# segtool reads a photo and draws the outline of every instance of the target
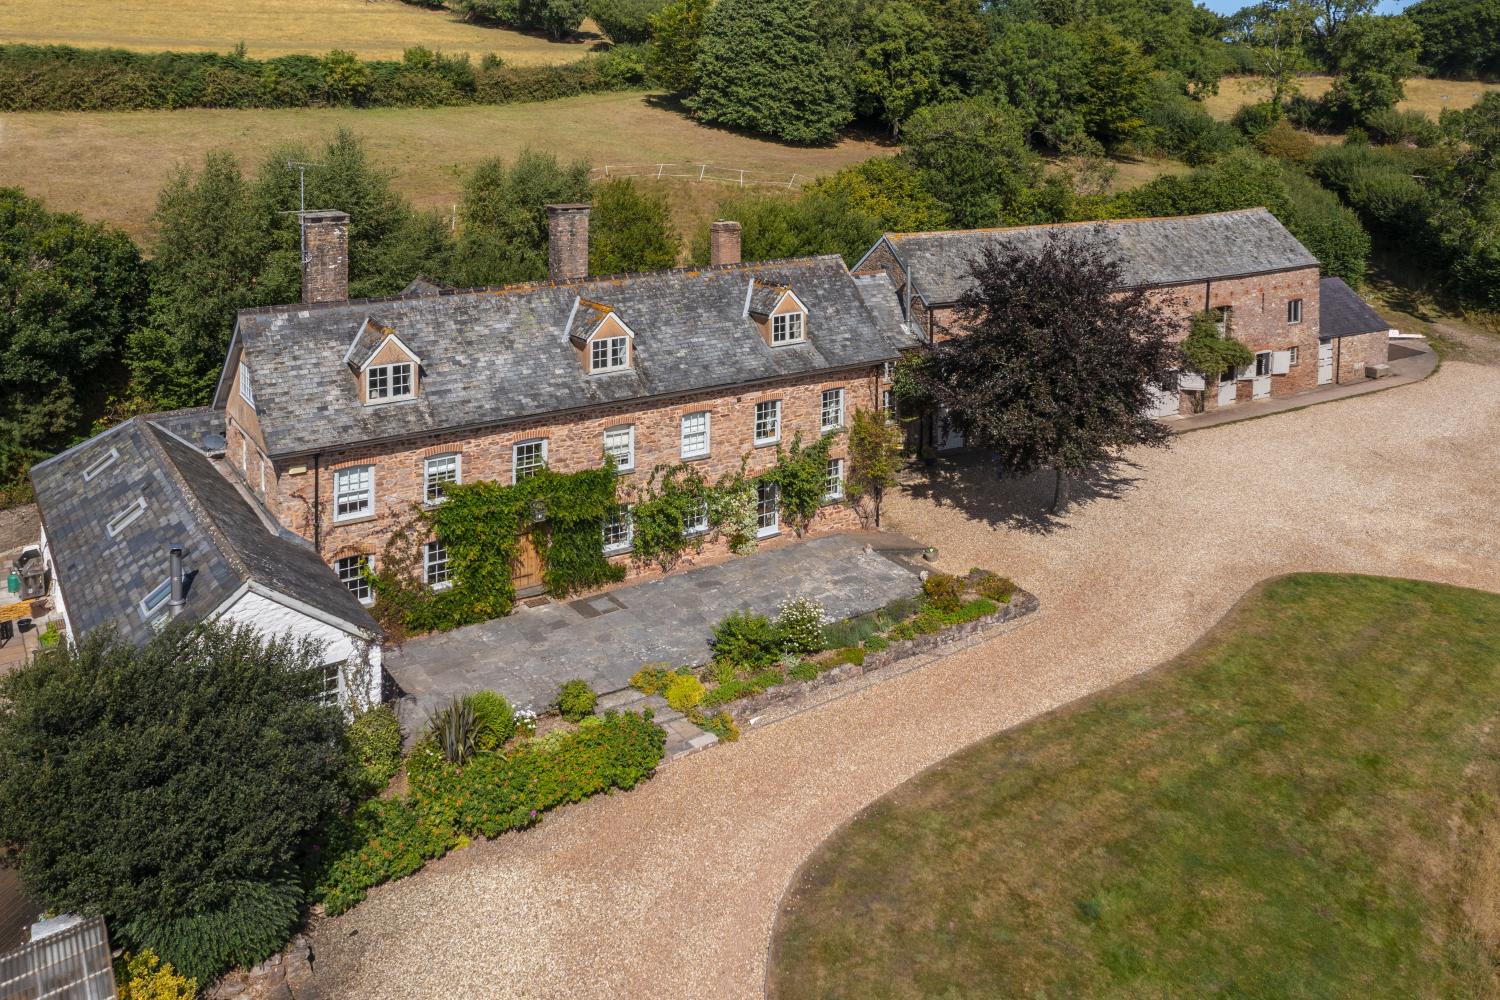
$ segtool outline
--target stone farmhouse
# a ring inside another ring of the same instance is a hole
[[[599,539],[609,559],[628,566],[632,545],[629,497],[657,466],[693,463],[710,479],[741,469],[753,477],[775,465],[777,447],[846,427],[857,409],[891,411],[893,367],[905,351],[963,332],[956,311],[976,249],[1098,230],[1117,247],[1127,286],[1147,287],[1183,318],[1209,308],[1256,353],[1255,363],[1208,388],[1184,372],[1179,393],[1161,401],[1160,416],[1217,408],[1357,378],[1385,359],[1385,324],[1341,281],[1320,278],[1317,261],[1264,209],[1173,219],[884,236],[851,272],[837,255],[744,263],[737,222],[713,223],[710,266],[617,276],[588,276],[588,205],[549,205],[549,280],[455,291],[418,279],[396,297],[348,300],[348,215],[333,211],[304,213],[303,302],[240,311],[213,404],[198,410],[134,418],[33,469],[44,520],[44,547],[69,633],[75,638],[108,621],[142,642],[174,614],[226,615],[276,634],[312,635],[327,645],[329,691],[363,698],[379,691],[379,648],[367,571],[414,509],[440,504],[448,483],[515,482],[545,467],[567,473],[616,462],[622,502]],[[858,526],[843,498],[847,450],[837,438],[828,459],[826,502],[813,530]],[[439,538],[423,543],[420,572],[429,587],[450,586],[448,555]],[[782,531],[776,487],[763,483],[757,494],[757,530],[767,538]],[[520,596],[542,589],[536,549],[523,543],[513,573]],[[946,429],[937,444],[952,449],[963,442]]]
[[[588,206],[550,206],[550,281],[491,288],[447,290],[424,284],[388,299],[346,301],[347,217],[337,212],[308,217],[308,302],[243,311],[239,315],[213,408],[224,413],[228,463],[271,516],[307,541],[363,601],[371,597],[363,574],[414,504],[440,504],[446,484],[485,480],[512,483],[545,467],[564,473],[598,467],[608,453],[615,460],[623,499],[658,466],[694,462],[709,479],[741,468],[753,477],[775,465],[777,447],[844,427],[856,409],[878,407],[890,363],[917,340],[902,319],[895,291],[883,276],[856,278],[837,256],[741,263],[738,224],[716,223],[712,266],[627,276],[586,277]],[[842,504],[845,446],[837,442],[828,464],[828,501],[814,528],[853,526],[856,517]],[[613,560],[629,564],[632,528],[623,504],[600,540]],[[759,534],[773,536],[781,529],[776,487],[763,483],[758,495]],[[423,572],[432,587],[448,582],[447,551],[435,537],[424,546]],[[525,543],[514,576],[518,594],[539,588],[542,568]]]
[[[970,262],[985,248],[1037,249],[1046,238],[1101,237],[1122,265],[1122,288],[1144,288],[1180,318],[1183,337],[1194,314],[1212,310],[1224,328],[1256,354],[1253,363],[1222,375],[1217,385],[1204,386],[1202,377],[1186,371],[1180,376],[1179,392],[1162,397],[1156,416],[1186,415],[1310,390],[1325,384],[1363,379],[1367,368],[1387,362],[1387,326],[1339,278],[1320,278],[1318,261],[1266,209],[1255,209],[1206,215],[960,231],[885,234],[853,269],[856,275],[885,274],[901,292],[913,323],[931,343],[963,333],[957,305],[970,284]],[[1324,324],[1320,307],[1325,296],[1338,297],[1338,322]],[[941,449],[963,444],[955,432],[940,423],[935,443]]]

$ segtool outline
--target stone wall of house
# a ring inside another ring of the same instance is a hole
[[[1332,341],[1337,382],[1344,384],[1363,381],[1366,377],[1366,364],[1382,364],[1388,362],[1388,331],[1338,338]]]
[[[624,426],[634,427],[635,453],[633,469],[621,472],[620,497],[625,502],[645,484],[655,466],[681,463],[681,418],[687,414],[709,413],[710,449],[708,457],[689,460],[710,482],[739,470],[744,459],[748,476],[758,475],[776,464],[776,444],[756,445],[753,440],[756,403],[781,400],[781,445],[789,446],[799,432],[806,444],[820,435],[823,391],[844,389],[844,427],[856,409],[877,409],[881,385],[879,368],[866,368],[831,376],[799,377],[729,392],[705,392],[663,400],[608,405],[573,414],[553,414],[492,428],[439,434],[325,454],[316,464],[302,458],[277,468],[272,503],[285,527],[313,539],[315,510],[320,516],[319,548],[327,563],[360,552],[378,557],[393,528],[410,517],[413,505],[424,501],[424,459],[438,455],[459,454],[462,481],[512,481],[513,446],[523,441],[546,440],[548,468],[565,473],[596,467],[601,463],[605,431]],[[375,514],[337,523],[332,518],[335,470],[364,464],[374,468]],[[840,505],[827,507],[814,526],[820,529],[859,526],[855,513]],[[834,442],[830,457],[846,458],[848,446],[842,436]],[[703,555],[724,554],[713,545]]]
[[[1319,273],[1316,267],[1246,277],[1150,288],[1148,295],[1180,320],[1179,337],[1186,336],[1192,316],[1206,308],[1231,307],[1231,329],[1234,336],[1253,351],[1278,351],[1296,349],[1294,362],[1287,374],[1271,377],[1271,396],[1277,397],[1305,391],[1316,386],[1316,364],[1319,322]],[[962,333],[953,307],[935,308],[932,320],[935,340],[944,341]],[[1237,403],[1252,399],[1253,386],[1249,379],[1239,381],[1236,388]],[[1288,302],[1299,299],[1303,300],[1301,322],[1288,323]],[[1205,393],[1205,411],[1218,408],[1216,387],[1210,386]],[[1192,400],[1184,392],[1179,411],[1184,414],[1192,412]]]

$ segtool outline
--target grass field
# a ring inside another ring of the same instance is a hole
[[[405,48],[416,46],[478,56],[491,51],[515,66],[573,62],[600,40],[588,22],[580,39],[557,43],[539,35],[468,24],[446,11],[430,10],[393,0],[124,0],[118,4],[94,0],[7,0],[0,4],[0,41],[39,44],[65,44],[88,48],[115,47],[147,51],[171,50],[227,52],[243,40],[251,57],[264,57],[288,54],[324,54],[332,49],[347,49],[367,58],[399,58]]]
[[[1463,109],[1477,102],[1484,92],[1500,90],[1500,84],[1492,84],[1424,78],[1415,78],[1405,82],[1405,99],[1399,104],[1399,108],[1420,110],[1436,120],[1441,111],[1448,108]],[[1221,81],[1217,95],[1207,98],[1204,103],[1209,113],[1222,120],[1228,120],[1242,105],[1266,99],[1266,91],[1255,88],[1253,77],[1227,77]],[[1321,97],[1332,85],[1332,76],[1308,76],[1301,79],[1301,93],[1310,97]]]
[[[1307,574],[1274,581],[1241,604],[1211,637],[1175,662],[1120,688],[988,740],[919,776],[868,810],[827,842],[794,882],[776,930],[770,985],[775,998],[1014,997],[1471,997],[1500,995],[1500,812],[1494,792],[1500,772],[1500,595],[1407,581]]]
[[[750,171],[748,178],[787,183],[794,172],[803,177],[825,173],[890,149],[874,142],[852,139],[822,150],[792,147],[702,126],[640,93],[612,93],[534,104],[429,109],[185,110],[164,112],[0,114],[0,185],[18,186],[53,207],[116,223],[137,236],[144,235],[159,189],[177,163],[197,164],[208,149],[229,148],[251,169],[274,147],[290,141],[318,142],[345,124],[365,139],[375,161],[394,171],[394,186],[418,205],[449,210],[458,199],[462,176],[476,162],[491,156],[511,157],[526,147],[552,151],[562,158],[588,158],[596,165],[630,165],[650,171],[657,162],[713,164]],[[709,211],[723,185],[683,183],[683,212]]]

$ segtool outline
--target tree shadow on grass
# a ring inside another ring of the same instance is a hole
[[[936,466],[911,475],[903,485],[912,497],[959,510],[994,527],[1004,527],[1045,535],[1063,526],[1068,513],[1097,502],[1118,499],[1138,484],[1140,465],[1122,459],[1098,464],[1083,475],[1070,478],[1066,505],[1052,512],[1054,477],[1050,470],[1019,478],[999,474],[996,463],[976,452],[940,460]]]

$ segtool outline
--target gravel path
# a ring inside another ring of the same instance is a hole
[[[1170,450],[1139,453],[1111,499],[1084,498],[1049,534],[1036,530],[1030,511],[991,497],[978,474],[894,501],[888,526],[940,547],[941,568],[960,571],[978,563],[1008,573],[1040,596],[1044,611],[1014,632],[669,767],[640,789],[568,809],[532,831],[460,851],[411,879],[378,889],[352,913],[323,924],[316,933],[319,979],[335,997],[750,997],[760,995],[777,902],[803,859],[841,822],[912,775],[973,741],[1150,667],[1186,648],[1257,580],[1290,571],[1319,569],[1403,575],[1500,590],[1500,369],[1452,362],[1426,383],[1182,437]]]

